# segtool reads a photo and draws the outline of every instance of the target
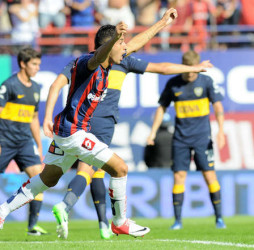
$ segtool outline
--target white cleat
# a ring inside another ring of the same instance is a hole
[[[129,235],[135,237],[142,237],[146,234],[150,232],[150,230],[148,227],[144,227],[136,224],[135,222],[129,219],[126,219],[125,223],[123,225],[119,226],[115,226],[113,222],[112,223],[111,228],[113,233],[117,235],[124,234]]]
[[[62,222],[62,224],[61,225],[57,225],[57,226],[56,230],[57,234],[58,237],[63,239],[67,239],[68,235],[68,222]]]

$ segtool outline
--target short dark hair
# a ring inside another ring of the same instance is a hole
[[[112,25],[104,25],[100,27],[100,28],[97,32],[95,38],[95,49],[97,49],[106,42],[112,38],[115,32],[116,28],[116,26]]]
[[[31,59],[38,58],[40,59],[41,57],[41,53],[29,47],[24,47],[26,48],[21,49],[18,54],[17,59],[19,67],[21,67],[21,61],[23,61],[25,63],[29,62]]]
[[[196,52],[192,50],[190,50],[186,52],[183,55],[182,59],[182,63],[185,65],[194,65],[199,63],[200,61],[200,55]]]

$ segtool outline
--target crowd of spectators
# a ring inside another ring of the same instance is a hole
[[[121,20],[128,24],[129,29],[133,29],[136,25],[145,26],[149,26],[157,21],[164,9],[171,7],[176,8],[179,14],[173,26],[181,26],[183,32],[189,32],[194,25],[198,26],[230,24],[234,25],[237,24],[254,25],[254,1],[246,0],[0,0],[0,33],[9,32],[14,43],[31,43],[39,34],[40,29],[55,27],[79,27],[92,28],[98,25],[103,25],[109,23],[115,25]]]

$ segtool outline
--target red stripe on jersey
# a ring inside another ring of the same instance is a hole
[[[54,127],[55,129],[54,130],[56,131],[54,131],[57,136],[59,131],[60,121],[61,115],[60,114],[56,116],[54,120],[54,125],[55,123]]]
[[[86,113],[87,113],[87,116],[85,116],[82,122],[82,130],[83,128],[86,132],[87,123],[91,116],[93,112],[96,108],[99,102],[98,101],[96,102],[92,102],[90,107],[88,109]],[[104,76],[105,78],[104,72],[105,71],[101,70],[102,75],[102,79],[99,83],[97,89],[102,90],[104,83]],[[101,92],[97,92],[94,94],[98,97],[101,96]],[[106,88],[107,86],[107,81],[106,83]]]
[[[91,78],[89,82],[80,99],[75,112],[73,119],[73,123],[71,127],[71,132],[70,130],[71,135],[75,133],[77,131],[78,117],[78,113],[81,106],[87,97],[90,92],[92,88],[94,83],[95,83],[98,72],[95,72],[95,73],[92,78]],[[85,130],[86,132],[86,129]]]
[[[71,84],[68,95],[67,100],[68,101],[70,97],[71,97],[74,90],[76,77],[77,70],[77,66],[79,58],[77,58],[73,66],[72,71],[73,69],[71,76]]]

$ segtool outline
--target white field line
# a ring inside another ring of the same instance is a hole
[[[143,240],[146,242],[166,242],[187,243],[194,244],[209,245],[228,246],[232,247],[245,248],[254,248],[254,244],[246,244],[238,243],[226,242],[208,241],[192,240],[188,240],[168,239],[154,239],[152,240]],[[11,244],[15,243],[22,244],[54,244],[58,243],[71,244],[95,243],[103,242],[104,244],[107,243],[127,243],[135,241],[135,242],[139,241],[141,244],[142,240],[133,240],[109,241],[59,241],[0,241],[0,244]]]

